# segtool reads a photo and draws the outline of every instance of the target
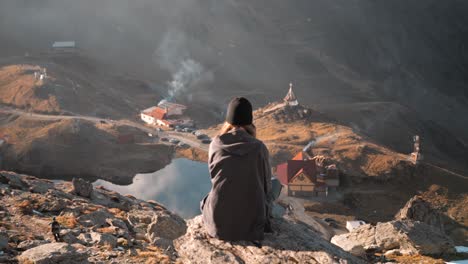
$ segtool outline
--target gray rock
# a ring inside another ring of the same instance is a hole
[[[128,227],[126,223],[122,220],[117,218],[113,218],[111,219],[107,219],[106,221],[109,225],[120,228],[120,229],[125,230],[128,234]]]
[[[159,238],[161,238],[169,240],[173,240],[181,236],[186,233],[187,227],[185,221],[180,217],[176,215],[163,212],[158,212],[153,218],[151,223],[148,227],[146,235],[148,239],[152,242]]]
[[[141,239],[140,236],[145,236],[148,228],[148,225],[151,224],[153,217],[155,213],[154,211],[147,211],[138,209],[134,209],[130,211],[129,211],[127,215],[127,221],[131,230],[136,233],[135,236],[139,239]]]
[[[84,245],[88,245],[92,244],[92,239],[90,233],[84,233],[80,234],[77,238],[80,242],[79,243]]]
[[[109,219],[111,219],[116,218],[110,213],[104,209],[100,209],[98,210],[93,212],[79,217],[78,220],[83,226],[90,227],[96,226],[97,227],[103,227],[108,226],[107,221]]]
[[[33,193],[37,193],[44,194],[48,192],[49,190],[54,188],[52,183],[51,183],[44,181],[40,181],[36,180],[31,184],[30,185],[29,191]]]
[[[395,220],[410,220],[419,221],[427,224],[433,226],[438,229],[444,234],[444,228],[442,219],[442,215],[436,210],[432,208],[432,207],[429,203],[425,201],[419,196],[415,196],[409,200],[406,204],[395,216]]]
[[[23,251],[36,247],[47,243],[50,243],[44,240],[25,240],[18,244],[16,248]]]
[[[0,231],[0,250],[6,249],[8,246],[9,237],[7,233],[3,231]]]
[[[355,229],[351,232],[344,235],[335,236],[331,238],[331,243],[336,245],[356,256],[365,256],[365,251],[369,248],[373,248],[376,246],[375,239],[375,227],[369,224],[365,224]]]
[[[298,224],[281,219],[273,219],[273,228],[276,234],[266,234],[261,248],[256,247],[252,243],[243,241],[232,243],[208,237],[203,227],[201,215],[188,221],[188,228],[186,234],[174,241],[174,245],[180,258],[183,263],[208,263],[206,264],[223,263],[269,264],[276,263],[346,263],[350,264],[357,263],[364,263],[364,261],[355,257],[325,240],[306,226],[302,224]]]
[[[81,178],[73,178],[72,182],[73,186],[73,189],[72,189],[74,193],[80,196],[88,198],[91,197],[91,193],[93,192],[93,185],[89,182]]]
[[[139,210],[131,210],[128,214],[127,219],[130,224],[134,227],[136,227],[143,224],[144,225],[149,225],[152,221],[154,214],[155,213],[151,211]]]
[[[15,189],[26,190],[28,186],[22,179],[20,175],[14,173],[6,172],[2,172],[2,176],[7,179],[7,182],[12,189]]]
[[[124,196],[108,191],[100,189],[97,189],[91,193],[91,197],[90,198],[93,203],[104,206],[108,208],[118,208],[125,211],[129,211],[131,207],[134,203],[132,200]]]
[[[343,235],[334,236],[330,242],[356,255],[362,255],[365,250],[369,248],[377,248],[384,252],[389,250],[398,249],[402,254],[411,255],[415,254],[428,255],[435,255],[454,252],[454,245],[451,239],[437,229],[429,225],[417,221],[407,220],[398,220],[382,223],[378,223],[375,227],[368,225],[364,225],[357,228],[351,232]]]
[[[60,234],[61,242],[65,242],[71,244],[78,243],[80,242],[75,234],[70,230],[66,229],[64,230],[60,230]]]
[[[77,245],[70,245],[66,243],[49,243],[40,246],[29,249],[22,253],[18,258],[19,263],[26,264],[26,263],[45,264],[81,264],[88,263],[87,259],[88,255],[86,251],[81,248]]]
[[[108,245],[112,247],[112,248],[116,247],[117,243],[117,239],[115,236],[108,234],[103,234],[96,232],[91,232],[90,234],[91,238],[91,242],[92,244],[103,245]]]
[[[50,197],[50,198],[39,206],[39,211],[44,212],[56,212],[61,211],[67,207],[68,203],[65,199],[60,198]]]

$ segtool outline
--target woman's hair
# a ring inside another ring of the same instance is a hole
[[[253,124],[240,126],[235,126],[227,122],[225,122],[219,132],[219,135],[223,135],[236,128],[243,128],[247,133],[256,138],[256,128]]]

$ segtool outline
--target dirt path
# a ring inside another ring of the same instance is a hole
[[[291,211],[293,218],[306,224],[319,233],[325,240],[330,240],[333,235],[333,232],[330,227],[320,220],[319,220],[314,217],[310,216],[305,213],[304,203],[305,202],[301,199],[290,197],[284,196],[279,199],[284,203],[288,204],[292,207]]]
[[[424,164],[429,166],[443,171],[457,177],[461,178],[465,180],[468,180],[468,177],[454,172],[438,166],[424,162]]]
[[[154,128],[148,127],[142,124],[133,121],[127,120],[108,120],[108,119],[89,116],[79,115],[56,115],[40,114],[7,107],[0,108],[0,112],[14,114],[42,120],[56,120],[77,119],[89,121],[95,123],[106,122],[118,125],[124,125],[136,128],[141,130],[147,133],[149,133],[163,137],[174,138],[179,140],[191,146],[191,147],[199,149],[203,151],[208,151],[208,144],[203,144],[193,139],[187,137],[184,133],[180,133],[172,131],[158,131]]]

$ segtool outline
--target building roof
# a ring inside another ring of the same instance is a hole
[[[56,41],[58,42],[54,42],[52,46],[54,48],[75,48],[76,46],[76,45],[75,41]]]
[[[298,172],[299,172],[302,168],[314,184],[317,180],[316,178],[317,170],[315,161],[311,160],[290,160],[285,163],[281,164],[277,166],[277,177],[283,185],[287,185]]]
[[[303,151],[299,152],[292,160],[309,160],[310,158],[308,154]]]
[[[304,168],[302,168],[289,180],[291,181],[299,175],[302,174],[306,176],[312,183],[312,184],[316,184],[316,181],[314,181],[314,178],[310,176]]]
[[[159,120],[163,120],[166,119],[166,110],[162,108],[158,107],[153,107],[146,109],[142,112],[145,114]]]
[[[287,185],[289,182],[287,170],[288,168],[288,164],[286,163],[284,163],[279,165],[278,164],[276,172],[277,176],[276,176],[280,182],[284,185]]]
[[[292,89],[292,83],[290,83],[290,87],[288,92],[284,99],[283,100],[287,102],[290,102],[297,101],[297,99]]]
[[[158,107],[164,108],[168,108],[169,110],[177,108],[178,109],[185,110],[188,108],[184,105],[178,104],[166,101],[167,100],[162,100],[162,101],[158,103]]]

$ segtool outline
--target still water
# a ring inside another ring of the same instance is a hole
[[[211,184],[207,164],[186,159],[173,159],[172,162],[163,169],[153,173],[147,174],[137,174],[134,179],[131,185],[124,186],[113,184],[109,182],[101,180],[94,182],[94,185],[102,185],[108,189],[116,191],[122,194],[130,194],[142,200],[154,200],[164,205],[170,210],[187,219],[200,214],[199,203],[210,190]]]

